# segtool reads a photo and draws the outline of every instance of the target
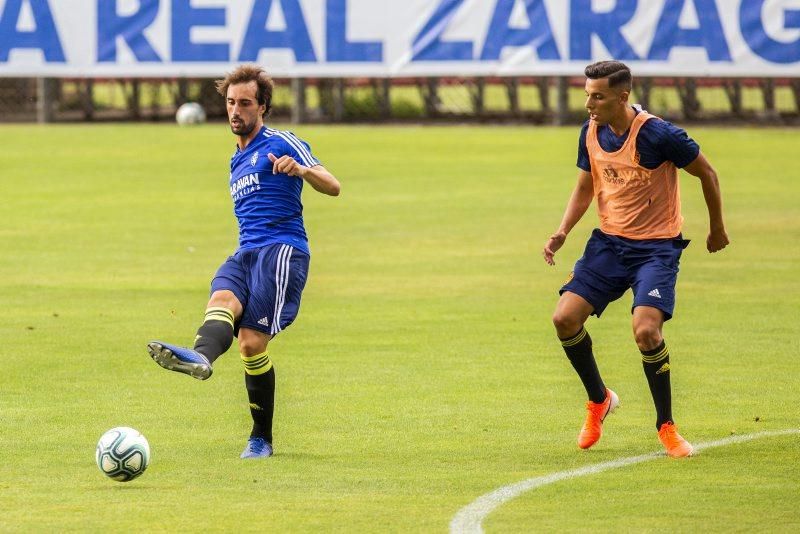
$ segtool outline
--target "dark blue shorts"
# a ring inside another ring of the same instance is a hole
[[[675,289],[681,254],[690,242],[679,237],[668,239],[635,240],[609,235],[595,229],[585,248],[584,255],[577,261],[570,279],[560,290],[560,294],[569,291],[582,297],[594,307],[593,314],[599,317],[609,303],[620,298],[628,288],[632,289],[634,298],[632,308],[639,306],[649,306],[662,310],[667,321],[672,317],[675,304]]]
[[[260,248],[240,250],[226,260],[218,270],[211,284],[211,293],[221,290],[231,290],[243,306],[243,314],[236,326],[237,335],[240,327],[252,329],[274,336],[293,322],[299,310],[301,295],[306,282],[310,260],[309,255],[291,246],[284,244],[272,244]]]

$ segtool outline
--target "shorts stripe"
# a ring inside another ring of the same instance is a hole
[[[274,335],[281,331],[280,317],[284,306],[289,277],[290,263],[293,247],[286,245],[282,245],[279,252],[275,277],[276,294],[275,301],[275,306],[272,325],[270,333]]]

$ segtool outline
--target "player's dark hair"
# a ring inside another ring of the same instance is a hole
[[[630,69],[624,63],[617,61],[610,60],[597,62],[589,65],[585,68],[585,76],[590,79],[597,79],[608,78],[609,83],[609,87],[614,88],[622,86],[622,89],[630,92],[632,88],[632,77]]]
[[[238,66],[235,70],[226,75],[224,79],[216,80],[215,84],[218,93],[224,97],[227,97],[227,91],[230,85],[236,85],[255,81],[257,85],[257,90],[256,97],[258,104],[266,106],[263,116],[265,119],[271,110],[271,103],[274,85],[272,80],[262,68],[257,65],[249,64]]]

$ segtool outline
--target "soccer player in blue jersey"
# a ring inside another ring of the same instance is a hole
[[[605,386],[595,362],[591,338],[583,325],[590,315],[600,316],[609,303],[619,298],[629,289],[633,291],[632,316],[633,337],[641,353],[643,368],[655,406],[658,436],[668,455],[677,458],[691,455],[694,447],[677,432],[673,419],[670,378],[670,354],[663,336],[663,325],[673,316],[677,275],[682,250],[690,243],[681,236],[682,221],[677,169],[682,168],[699,179],[709,215],[709,231],[706,241],[707,251],[714,253],[730,244],[723,220],[720,188],[716,173],[695,142],[681,129],[628,103],[632,79],[628,66],[616,61],[603,61],[585,67],[588,118],[581,131],[578,154],[579,176],[558,229],[545,244],[542,255],[548,264],[554,264],[554,256],[564,243],[568,234],[596,198],[600,227],[594,230],[567,283],[562,288],[552,322],[566,354],[583,383],[588,396],[586,420],[578,436],[578,446],[587,450],[601,438],[603,419],[615,409],[619,401],[616,393]]]
[[[340,193],[340,182],[312,155],[309,145],[290,132],[271,129],[263,123],[271,108],[273,83],[264,70],[254,65],[242,65],[217,82],[218,92],[225,97],[230,127],[238,142],[230,163],[230,191],[239,228],[239,248],[220,267],[213,279],[204,322],[198,329],[193,349],[156,341],[147,344],[149,355],[162,367],[204,380],[211,376],[213,362],[228,350],[236,335],[245,373],[245,381],[253,424],[242,458],[270,457],[273,453],[272,427],[275,389],[275,369],[266,351],[269,341],[293,322],[298,312],[302,293],[307,277],[310,255],[302,213],[301,193],[305,181],[318,192],[333,196]]]

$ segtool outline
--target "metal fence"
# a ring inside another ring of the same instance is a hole
[[[423,78],[275,79],[272,120],[292,122],[410,122],[442,121],[551,124],[568,124],[585,118],[583,78],[551,77],[427,77]],[[201,103],[210,120],[225,118],[224,100],[217,94],[213,79],[100,79],[0,78],[0,122],[36,121],[43,122],[107,121],[172,121],[178,106],[189,101]],[[635,82],[632,100],[651,112],[668,119],[698,122],[740,121],[765,124],[800,125],[800,78],[638,78]]]

